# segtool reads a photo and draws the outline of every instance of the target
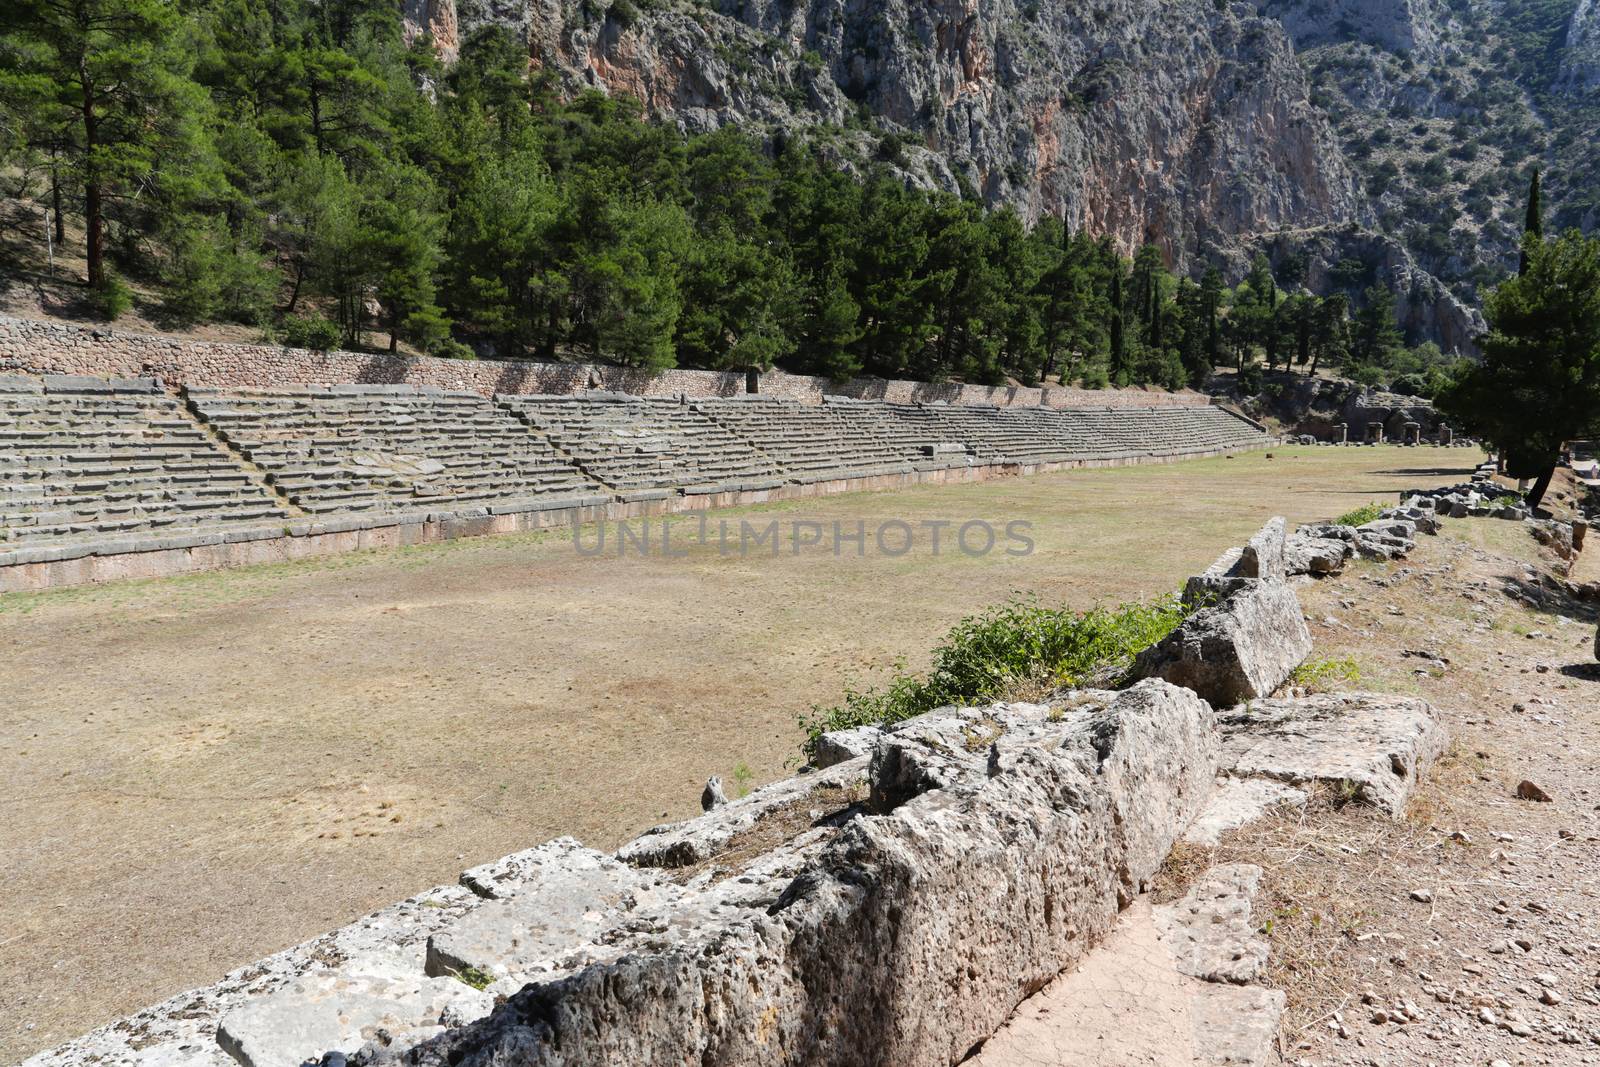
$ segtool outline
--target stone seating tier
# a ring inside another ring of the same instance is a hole
[[[190,388],[181,402],[152,379],[0,378],[0,543],[35,554],[53,545],[99,544],[221,528],[231,537],[264,536],[298,523],[383,523],[394,517],[557,510],[573,506],[749,491],[987,465],[1140,460],[1258,447],[1268,440],[1260,428],[1220,408],[1066,409],[910,405],[832,398],[817,406],[762,397],[689,400],[605,394],[495,397],[410,386],[349,385],[271,390]]]
[[[678,488],[687,493],[778,488],[787,480],[779,463],[742,437],[688,403],[676,398],[645,398],[608,394],[593,394],[577,397],[497,396],[499,405],[525,421],[528,427],[546,436],[594,480],[624,493],[664,494]]]
[[[271,484],[309,513],[385,510],[530,498],[596,498],[598,488],[551,446],[477,394],[390,386],[274,391],[191,389],[187,393],[198,414],[245,457],[265,471]]]
[[[50,376],[41,381],[8,378],[0,389],[0,544],[24,545],[84,538],[101,538],[280,520],[289,514],[273,496],[185,414],[178,400],[161,391],[155,379],[105,380]]]
[[[873,425],[847,422],[836,405],[818,405],[779,400],[756,398],[696,401],[694,407],[749,442],[781,465],[788,478],[802,482],[911,472],[921,455],[914,445],[892,440]]]

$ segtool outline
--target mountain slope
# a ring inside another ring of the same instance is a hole
[[[1537,163],[1551,169],[1551,202],[1566,204],[1555,223],[1594,226],[1595,115],[1600,114],[1600,0],[1268,0],[1260,6],[1217,0],[928,0],[719,0],[701,6],[667,0],[406,0],[410,25],[431,31],[445,53],[484,23],[508,25],[526,40],[533,62],[556,72],[570,92],[589,87],[634,95],[659,117],[695,131],[736,123],[775,138],[802,134],[829,144],[843,167],[889,161],[916,183],[971,191],[1032,218],[1048,213],[1116,239],[1126,252],[1154,243],[1179,270],[1214,261],[1236,276],[1258,248],[1280,261],[1311,260],[1310,282],[1358,291],[1375,280],[1397,286],[1410,337],[1468,350],[1482,321],[1470,307],[1514,262],[1526,170]]]

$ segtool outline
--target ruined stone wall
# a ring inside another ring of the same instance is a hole
[[[747,392],[744,373],[676,369],[653,373],[631,368],[586,364],[459,360],[344,352],[321,352],[287,347],[203,341],[0,316],[0,374],[67,374],[103,377],[158,376],[170,386],[273,388],[328,384],[406,384],[493,394],[567,395],[596,390],[651,396],[727,397]],[[1002,387],[861,378],[840,384],[823,377],[802,376],[776,371],[761,375],[758,388],[764,396],[818,404],[827,395],[905,403],[934,402],[996,406],[1133,408],[1206,405],[1207,397],[1191,392]]]

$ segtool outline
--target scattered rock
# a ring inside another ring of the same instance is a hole
[[[1521,800],[1545,803],[1552,802],[1553,798],[1542,788],[1530,780],[1523,779],[1518,785],[1516,791],[1516,796]]]

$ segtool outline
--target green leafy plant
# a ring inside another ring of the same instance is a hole
[[[1379,519],[1383,508],[1379,503],[1371,503],[1346,513],[1335,520],[1336,525],[1359,526]]]
[[[471,987],[478,990],[483,990],[495,981],[494,976],[476,967],[468,966],[460,970],[453,972],[453,976],[458,980]]]
[[[1170,635],[1187,613],[1177,594],[1150,601],[1080,612],[1043,607],[1031,598],[1016,598],[1000,606],[957,622],[934,651],[931,670],[925,675],[911,674],[900,661],[886,686],[858,689],[847,685],[841,702],[831,706],[814,705],[800,721],[808,736],[803,748],[810,755],[822,733],[859,726],[900,722],[939,707],[997,700],[1021,681],[1051,687],[1120,682],[1136,653]]]
[[[1313,693],[1322,693],[1360,684],[1361,678],[1359,667],[1352,657],[1312,659],[1304,662],[1291,673],[1290,683]]]
[[[317,315],[305,316],[288,316],[283,320],[281,331],[284,344],[290,347],[302,348],[317,351],[326,351],[337,347],[341,339],[341,330],[337,323]]]

